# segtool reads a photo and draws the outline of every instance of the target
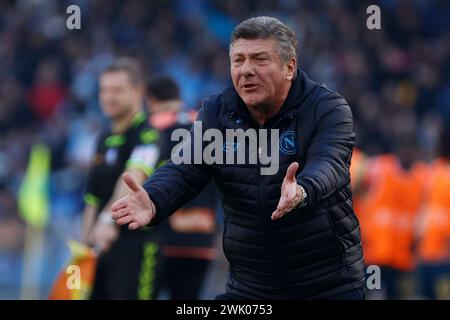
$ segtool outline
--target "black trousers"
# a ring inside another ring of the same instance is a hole
[[[186,258],[165,257],[164,283],[163,285],[169,292],[170,296],[169,298],[173,300],[196,300],[200,298],[202,286],[203,286],[210,262],[211,261],[206,259]]]
[[[119,239],[113,244],[109,250],[98,258],[96,273],[91,296],[91,300],[110,300],[114,299],[127,300],[147,300],[154,299],[158,294],[160,290],[162,282],[163,260],[160,248],[159,238],[150,232],[140,231],[126,232],[120,235]]]

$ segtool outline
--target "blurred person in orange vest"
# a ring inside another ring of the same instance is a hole
[[[210,183],[202,192],[169,218],[169,224],[165,223],[161,227],[163,231],[163,238],[162,253],[165,258],[165,264],[163,280],[163,289],[168,290],[169,298],[177,300],[189,300],[201,298],[201,292],[210,262],[217,256],[214,242],[216,229],[215,210],[216,199],[214,186]],[[159,131],[158,143],[160,154],[158,162],[161,164],[170,159],[172,150],[177,142],[170,139],[173,131],[180,128],[190,129],[197,115],[196,111],[192,110],[188,111],[182,110],[183,104],[177,83],[171,78],[166,76],[160,76],[151,79],[147,87],[147,98],[150,116],[149,121],[151,126]]]
[[[369,188],[360,205],[363,217],[361,224],[362,241],[365,255],[365,261],[367,265],[378,265],[381,269],[382,288],[387,299],[397,299],[411,293],[410,273],[414,267],[414,231],[416,214],[423,200],[424,186],[427,170],[426,164],[415,162],[417,151],[411,138],[399,140],[396,155],[390,154],[378,156],[371,159],[368,168],[367,176]]]
[[[353,199],[353,206],[358,219],[360,224],[361,234],[361,240],[364,250],[365,244],[365,240],[366,234],[364,231],[369,229],[367,217],[364,206],[364,200],[366,196],[368,189],[368,175],[369,177],[368,170],[370,168],[371,158],[366,155],[362,150],[355,148],[353,151],[350,169],[351,183]]]
[[[448,128],[442,131],[440,142],[440,147],[438,158],[434,160],[430,167],[430,172],[427,185],[427,194],[420,219],[418,239],[418,246],[419,266],[418,270],[419,284],[419,293],[424,297],[430,299],[450,299],[450,187],[450,167],[449,163],[450,155],[450,131]]]
[[[351,183],[353,198],[353,204],[354,208],[359,220],[361,219],[361,213],[363,209],[361,207],[361,199],[364,195],[367,190],[366,189],[367,181],[366,181],[368,165],[370,161],[369,157],[361,150],[355,148],[353,151],[350,169]]]

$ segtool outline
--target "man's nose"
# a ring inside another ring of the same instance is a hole
[[[254,75],[254,69],[253,64],[250,60],[246,59],[243,64],[241,68],[241,74],[244,76],[249,76]]]

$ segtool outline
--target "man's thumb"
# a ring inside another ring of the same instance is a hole
[[[285,178],[289,180],[293,181],[295,180],[295,176],[296,172],[297,171],[299,166],[298,162],[295,162],[291,163],[287,170]]]
[[[122,177],[124,181],[127,185],[132,191],[137,192],[140,190],[140,186],[139,186],[128,172],[127,172],[123,174]]]

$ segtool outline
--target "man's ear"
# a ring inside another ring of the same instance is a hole
[[[286,65],[287,68],[286,77],[287,80],[292,81],[294,77],[295,71],[297,67],[296,58],[291,58],[289,62]]]

